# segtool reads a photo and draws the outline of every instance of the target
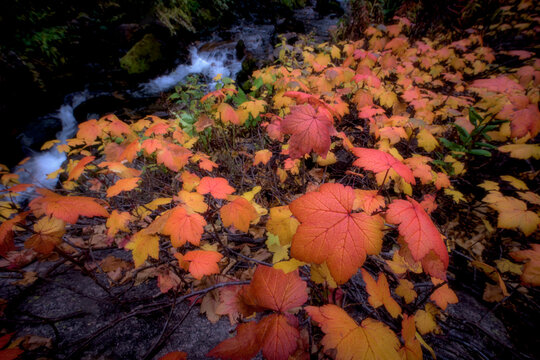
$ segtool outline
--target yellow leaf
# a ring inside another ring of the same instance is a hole
[[[303,262],[293,258],[289,259],[291,260],[285,261],[284,261],[274,264],[273,268],[279,269],[287,273],[291,272],[297,269],[301,266],[303,266],[307,264]]]
[[[327,154],[325,159],[324,160],[321,156],[317,156],[317,164],[320,166],[328,166],[336,163],[337,161],[337,159],[334,153],[330,151]]]
[[[499,186],[498,183],[491,181],[487,180],[477,186],[480,187],[487,191],[497,191],[499,190]]]
[[[467,202],[464,196],[461,192],[458,191],[453,189],[445,188],[444,191],[445,194],[452,197],[454,202],[457,203],[458,203],[461,201]]]
[[[512,262],[506,259],[502,259],[500,260],[495,260],[496,265],[499,271],[503,273],[509,272],[516,275],[521,275],[522,273],[522,266],[518,264]]]
[[[135,267],[141,266],[146,260],[149,256],[155,259],[159,259],[159,238],[157,235],[149,234],[146,230],[142,230],[133,235],[130,241],[125,247],[127,249],[132,250],[133,260],[134,258]]]
[[[395,293],[403,298],[407,304],[411,303],[417,296],[413,283],[405,279],[399,279],[399,284],[397,288],[395,289]]]
[[[437,333],[440,330],[435,320],[435,316],[438,312],[433,304],[427,303],[424,310],[418,310],[415,315],[415,320],[416,326],[419,332],[423,335],[433,332]]]
[[[418,144],[418,145],[428,152],[432,152],[433,150],[439,146],[439,144],[436,138],[426,129],[421,129],[417,136]]]
[[[185,190],[180,190],[178,194],[180,201],[186,205],[195,212],[202,213],[206,212],[208,209],[208,205],[204,201],[204,195],[194,192],[189,192]]]
[[[529,190],[527,186],[523,181],[516,178],[512,176],[508,175],[504,175],[500,177],[501,179],[506,181],[510,183],[512,186],[518,190]]]
[[[275,234],[268,233],[268,238],[265,243],[269,251],[273,253],[273,265],[283,260],[289,260],[289,253],[290,244],[283,246],[280,244],[279,239]]]
[[[267,220],[266,228],[269,232],[278,236],[281,245],[286,245],[291,243],[293,235],[295,234],[299,224],[298,220],[292,216],[292,212],[290,211],[288,206],[283,206],[279,207],[274,207],[270,209],[270,216],[268,222]]]
[[[137,207],[133,212],[134,215],[140,217],[138,218],[143,218],[149,215],[161,205],[169,204],[172,200],[172,198],[158,198],[144,205]]]
[[[311,280],[318,284],[328,284],[329,287],[334,288],[338,288],[337,284],[331,275],[326,262],[320,264],[313,264],[311,267]]]
[[[520,159],[528,159],[532,157],[535,159],[540,159],[540,145],[536,144],[508,144],[510,145],[505,145],[498,148],[500,152],[510,153],[510,157]]]
[[[36,251],[43,254],[48,254],[54,250],[55,246],[59,245],[62,241],[62,237],[65,233],[65,225],[64,221],[54,217],[42,217],[34,226],[34,230],[35,234],[30,237],[25,243],[25,248],[31,248]]]

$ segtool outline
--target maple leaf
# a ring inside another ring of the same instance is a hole
[[[130,191],[138,187],[138,182],[140,179],[140,177],[132,177],[134,178],[130,178],[120,179],[112,186],[107,189],[106,195],[107,197],[111,197],[115,196],[124,191]]]
[[[540,244],[531,244],[533,250],[523,250],[512,252],[511,251],[510,255],[514,260],[523,262],[524,261],[529,261],[525,264],[521,278],[522,283],[527,284],[534,286],[540,286]]]
[[[430,300],[434,301],[442,310],[446,310],[448,304],[454,304],[458,302],[458,298],[454,291],[449,288],[448,284],[445,284],[435,290],[430,296]],[[432,281],[435,286],[443,283],[442,279],[432,278]]]
[[[25,245],[26,248],[30,248],[42,254],[48,254],[52,252],[56,246],[62,242],[62,237],[65,233],[65,226],[64,221],[53,217],[42,217],[34,226],[34,232],[36,233],[26,240]]]
[[[527,236],[528,236],[535,232],[540,224],[540,217],[535,212],[527,210],[527,206],[526,203],[518,199],[512,197],[504,196],[498,192],[491,191],[482,201],[489,203],[492,208],[498,211],[498,222],[497,227],[507,229],[513,229],[518,228]]]
[[[68,176],[68,181],[73,180],[77,180],[83,172],[86,165],[91,162],[95,159],[95,156],[87,156],[83,158],[77,163],[77,164],[70,172]]]
[[[523,87],[506,76],[501,76],[491,79],[485,79],[475,80],[470,86],[474,88],[482,88],[492,92],[511,93],[517,91],[523,91],[524,89]]]
[[[168,353],[161,357],[159,360],[187,360],[188,354],[182,351],[174,351],[169,353]]]
[[[236,327],[237,335],[234,337],[223,341],[206,354],[208,355],[206,356],[224,359],[239,360],[249,360],[255,357],[255,355],[260,351],[260,344],[257,338],[257,322],[249,322],[240,324]]]
[[[399,279],[399,284],[397,288],[396,286],[395,293],[398,295],[404,298],[406,303],[408,304],[415,300],[417,296],[416,290],[415,292],[414,288],[414,284],[411,282],[405,279]]]
[[[151,233],[145,229],[143,229],[132,236],[131,240],[125,246],[126,249],[132,250],[135,267],[141,266],[146,260],[149,256],[155,259],[159,259],[159,237]]]
[[[295,351],[297,347],[297,340],[300,336],[298,329],[294,326],[292,326],[286,316],[279,314],[273,314],[263,318],[257,325],[257,340],[262,346],[262,352],[265,359],[274,360],[287,360]]]
[[[266,266],[258,266],[253,276],[251,283],[247,289],[249,300],[253,306],[264,308],[280,312],[284,312],[296,307],[303,305],[308,299],[307,292],[307,285],[299,276],[297,271],[286,274],[282,271]]]
[[[529,104],[526,108],[517,110],[511,116],[511,137],[524,137],[528,132],[533,139],[540,131],[540,112],[536,104]]]
[[[435,316],[438,312],[434,304],[429,303],[425,305],[425,310],[419,310],[416,312],[414,317],[416,326],[418,330],[422,335],[433,332],[438,332],[439,329],[435,320]]]
[[[399,341],[395,333],[382,323],[372,319],[368,318],[362,321],[360,326],[343,310],[338,306],[331,304],[320,307],[309,306],[305,308],[314,321],[318,323],[325,335],[321,342],[326,352],[334,348],[337,351],[336,360],[369,360],[382,359],[389,360],[396,359],[401,359],[398,353],[400,345]]]
[[[370,215],[381,208],[385,206],[385,200],[383,196],[379,195],[377,190],[365,190],[355,189],[355,200],[354,204],[353,209],[361,209],[369,215]]]
[[[185,190],[180,190],[178,194],[178,199],[187,206],[194,211],[198,213],[205,213],[208,209],[208,205],[204,201],[204,196],[198,193],[194,192],[189,192]]]
[[[117,210],[113,210],[106,222],[106,226],[108,229],[107,236],[112,238],[120,231],[129,232],[129,228],[126,226],[129,222],[134,220],[134,217],[128,212],[120,212]]]
[[[268,163],[272,156],[272,152],[266,149],[255,152],[255,158],[254,156],[253,166],[256,166],[261,163],[264,165]]]
[[[351,277],[364,262],[367,254],[376,254],[380,252],[382,244],[382,219],[379,215],[370,216],[364,213],[352,213],[355,196],[353,189],[339,184],[323,184],[318,191],[309,193],[293,201],[288,207],[301,224],[292,240],[291,255],[299,260],[312,263],[321,264],[326,261],[332,275],[338,284],[343,284]]]
[[[0,256],[6,256],[7,253],[12,250],[15,250],[13,229],[16,224],[24,222],[29,212],[22,212],[24,213],[17,214],[12,218],[3,222],[0,226]]]
[[[42,196],[31,201],[29,206],[37,218],[43,215],[55,217],[71,224],[75,224],[80,216],[91,217],[108,217],[109,215],[106,209],[101,205],[94,198],[77,196],[65,196],[59,195],[51,191],[44,189],[35,189]]]
[[[397,303],[391,296],[389,286],[386,277],[383,273],[380,274],[376,283],[369,273],[363,269],[361,269],[362,276],[366,284],[366,290],[369,295],[368,302],[375,308],[379,308],[382,304],[390,314],[395,318],[401,314],[401,308]]]
[[[358,158],[353,164],[354,166],[361,167],[368,170],[373,171],[378,174],[393,169],[408,183],[414,185],[416,184],[412,171],[400,161],[390,154],[376,149],[358,148],[353,148],[352,151]]]
[[[289,141],[290,146],[289,151],[291,158],[296,159],[310,153],[312,150],[322,157],[325,158],[330,148],[331,141],[330,137],[335,131],[331,120],[326,113],[317,110],[308,104],[291,107],[291,112],[283,120],[281,125],[283,133],[292,135]]]
[[[228,227],[232,225],[237,229],[244,232],[248,232],[250,223],[251,221],[256,219],[258,216],[257,212],[253,206],[249,201],[242,197],[238,197],[231,202],[221,207],[220,211],[220,215],[224,226]]]
[[[204,218],[200,215],[196,213],[190,214],[181,206],[176,206],[170,213],[161,232],[164,235],[169,235],[171,238],[171,242],[174,247],[179,247],[188,242],[197,246],[199,245],[201,237],[204,231],[204,226],[207,224]]]
[[[189,271],[195,279],[201,280],[204,275],[219,274],[219,268],[217,263],[223,258],[223,255],[217,252],[213,251],[198,250],[194,250],[189,252],[184,255],[183,260],[189,262]]]
[[[77,138],[82,139],[88,144],[93,143],[101,133],[102,129],[97,120],[96,119],[92,119],[81,123],[78,125],[79,129],[76,135]]]
[[[441,261],[445,269],[448,267],[449,258],[446,246],[440,233],[435,226],[429,216],[418,202],[408,197],[408,201],[404,200],[395,200],[390,204],[386,213],[386,220],[390,223],[399,224],[399,232],[404,238],[407,243],[413,257],[415,261],[420,261],[432,251],[436,254]]]
[[[191,151],[179,145],[172,143],[164,142],[164,146],[158,150],[156,158],[157,164],[162,164],[172,171],[177,172],[183,168],[187,163],[192,154]]]
[[[510,153],[511,158],[523,159],[527,159],[532,157],[535,159],[540,159],[540,145],[534,144],[511,144],[507,145],[499,146],[498,150],[501,152]]]
[[[217,111],[219,113],[221,121],[225,124],[230,123],[232,123],[236,125],[240,125],[242,124],[240,120],[238,115],[232,106],[224,102],[218,106]]]
[[[403,360],[421,360],[423,359],[421,346],[420,342],[416,338],[416,334],[415,317],[404,314],[402,322],[402,330],[401,334],[404,341],[404,347],[399,350],[400,354]]]
[[[229,195],[236,191],[233,187],[231,187],[226,179],[220,177],[216,178],[208,177],[203,177],[200,181],[197,187],[197,192],[203,195],[209,193],[216,199],[226,199],[228,194]]]

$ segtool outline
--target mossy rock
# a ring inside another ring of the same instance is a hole
[[[161,45],[153,34],[146,34],[143,38],[132,47],[120,60],[120,66],[130,74],[141,74],[150,70],[151,66],[162,58],[161,49],[160,50]]]

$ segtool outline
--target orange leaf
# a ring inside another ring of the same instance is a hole
[[[333,348],[337,351],[336,360],[356,360],[375,359],[396,360],[401,359],[398,353],[400,343],[395,333],[384,324],[378,321],[368,318],[363,321],[360,326],[341,308],[333,304],[329,304],[321,307],[307,306],[306,310],[313,320],[317,322],[325,334],[321,342],[326,352]]]
[[[112,238],[120,231],[128,232],[130,230],[127,226],[128,222],[132,221],[135,218],[128,212],[120,212],[117,210],[113,210],[113,211],[107,220],[106,225],[108,229],[107,235]]]
[[[204,201],[204,196],[198,193],[193,192],[189,192],[185,190],[180,190],[178,194],[178,199],[183,203],[194,211],[198,213],[205,213],[208,209],[208,205]]]
[[[319,111],[308,104],[291,107],[291,112],[283,120],[281,125],[283,133],[292,135],[289,141],[290,146],[289,151],[291,158],[296,159],[310,153],[312,150],[322,157],[325,158],[330,148],[331,141],[330,137],[335,131],[332,122],[327,113],[322,111]]]
[[[194,190],[199,184],[200,183],[200,179],[198,176],[187,171],[183,171],[181,175],[181,177],[183,184],[183,189],[190,192]]]
[[[162,234],[170,236],[173,247],[179,247],[188,242],[197,246],[199,245],[201,237],[204,231],[204,226],[207,224],[204,218],[200,215],[195,213],[189,215],[183,207],[177,205],[171,212],[161,232]]]
[[[414,316],[409,316],[404,313],[402,323],[402,332],[401,334],[404,341],[404,346],[400,350],[400,354],[403,360],[423,360],[422,351],[420,343],[416,338],[416,331],[415,320]]]
[[[281,270],[259,265],[254,274],[250,285],[247,287],[248,297],[254,306],[265,308],[280,312],[285,312],[293,308],[301,306],[308,300],[307,291],[307,285],[299,276],[297,270],[286,274]]]
[[[139,185],[137,184],[140,179],[140,177],[132,177],[134,178],[119,179],[114,185],[107,189],[106,197],[110,197],[115,196],[119,194],[120,192],[125,191],[130,191],[137,187]]]
[[[161,357],[159,360],[187,360],[187,353],[186,353],[182,351],[173,351]]]
[[[200,181],[197,187],[197,192],[202,195],[209,193],[216,199],[225,199],[229,195],[235,192],[235,188],[231,187],[226,179],[220,177],[216,178],[207,177],[203,177]]]
[[[237,125],[241,125],[241,123],[237,113],[235,111],[230,105],[224,102],[218,106],[217,110],[220,115],[220,117],[221,121],[225,124],[229,123],[229,122]]]
[[[188,162],[192,154],[191,151],[179,145],[167,142],[164,142],[162,148],[158,150],[156,160],[158,164],[162,164],[172,171],[177,172],[183,168]]]
[[[93,143],[101,133],[102,130],[101,127],[96,119],[91,119],[78,125],[79,129],[76,135],[77,138],[82,139],[88,144]]]
[[[73,180],[77,180],[83,172],[86,165],[91,162],[95,159],[95,156],[87,156],[83,158],[77,163],[77,164],[70,172],[68,176],[68,181]]]
[[[237,229],[244,232],[248,232],[249,228],[250,222],[258,217],[257,212],[253,206],[249,201],[242,197],[238,197],[233,201],[221,207],[220,212],[221,218],[225,227],[233,225]]]
[[[257,338],[257,323],[253,321],[237,325],[237,335],[232,338],[223,341],[211,350],[206,356],[224,359],[239,360],[249,360],[255,357],[255,356],[259,351],[261,347]]]
[[[272,156],[272,152],[266,149],[255,152],[255,155],[253,163],[253,166],[256,166],[261,163],[264,165],[266,165]]]
[[[514,260],[519,261],[529,261],[525,264],[521,278],[522,283],[527,284],[534,286],[540,286],[540,244],[532,244],[532,250],[524,250],[512,252],[510,254]]]
[[[53,217],[42,217],[34,226],[34,232],[36,233],[26,240],[25,245],[26,248],[31,248],[42,254],[49,254],[54,250],[55,246],[60,244],[62,241],[62,237],[65,233],[65,226],[64,221]]]
[[[309,193],[293,201],[289,206],[293,214],[301,223],[292,241],[291,254],[294,258],[306,262],[321,264],[326,261],[331,274],[338,284],[343,284],[353,276],[365,260],[367,254],[377,254],[381,251],[383,220],[379,215],[371,216],[361,213],[352,213],[355,196],[353,189],[339,184],[323,184],[318,191]]]
[[[382,173],[392,169],[396,171],[407,183],[414,185],[416,184],[412,171],[405,165],[393,156],[392,155],[382,151],[374,149],[360,148],[353,148],[352,151],[358,158],[352,165],[359,167],[378,173]]]
[[[22,212],[24,213],[17,214],[12,218],[3,222],[0,226],[0,255],[5,257],[7,253],[12,250],[15,250],[14,240],[13,227],[18,223],[22,223],[25,219],[29,212]]]
[[[108,217],[109,215],[106,209],[98,203],[96,199],[88,197],[72,196],[62,196],[48,190],[42,189],[35,189],[42,196],[31,201],[29,205],[36,217],[47,215],[61,219],[68,223],[73,224],[77,222],[79,216],[92,217],[100,216],[101,217]]]
[[[291,325],[285,316],[281,314],[273,314],[263,318],[257,325],[257,340],[262,346],[262,352],[265,359],[272,360],[287,360],[295,351],[297,347],[297,341],[300,337],[300,333],[296,327]]]
[[[444,284],[433,292],[430,297],[430,300],[434,301],[442,310],[446,310],[448,304],[454,304],[458,302],[458,298],[454,291],[449,288],[448,284]],[[444,281],[436,278],[432,278],[433,285],[440,285]]]
[[[386,220],[390,223],[395,224],[399,224],[399,232],[404,238],[407,243],[413,257],[415,261],[420,261],[432,250],[442,262],[445,269],[447,268],[449,260],[447,249],[442,237],[429,216],[424,210],[420,204],[413,199],[408,198],[408,201],[402,200],[395,200],[390,204],[386,213]]]
[[[195,278],[199,280],[205,275],[218,274],[219,272],[219,268],[217,263],[223,258],[223,255],[217,252],[213,251],[198,250],[194,250],[189,252],[184,255],[183,260],[189,262],[189,271],[193,276]]]
[[[379,308],[382,304],[390,314],[395,318],[401,314],[401,308],[397,303],[391,296],[388,283],[386,277],[383,272],[380,274],[376,283],[369,273],[361,268],[362,276],[366,284],[366,290],[369,295],[368,302],[375,308]]]

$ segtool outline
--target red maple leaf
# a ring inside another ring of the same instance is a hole
[[[387,171],[391,169],[395,170],[407,183],[414,185],[416,184],[412,171],[400,161],[390,154],[376,149],[358,148],[353,148],[352,151],[355,155],[359,157],[353,164],[355,166],[379,173]]]
[[[399,232],[404,238],[415,261],[423,261],[423,265],[430,265],[434,267],[432,253],[441,261],[445,270],[448,266],[449,258],[446,246],[440,233],[429,216],[418,202],[408,197],[408,201],[404,200],[395,200],[390,204],[386,213],[386,220],[390,223],[395,224],[399,224]],[[431,271],[424,266],[424,270],[437,277],[441,277],[440,271]]]
[[[283,133],[292,135],[289,141],[290,146],[289,151],[290,156],[294,159],[299,158],[313,151],[325,158],[330,148],[331,141],[330,137],[335,131],[332,123],[332,119],[325,113],[316,110],[313,106],[307,104],[291,107],[291,113],[285,117],[281,125]]]

